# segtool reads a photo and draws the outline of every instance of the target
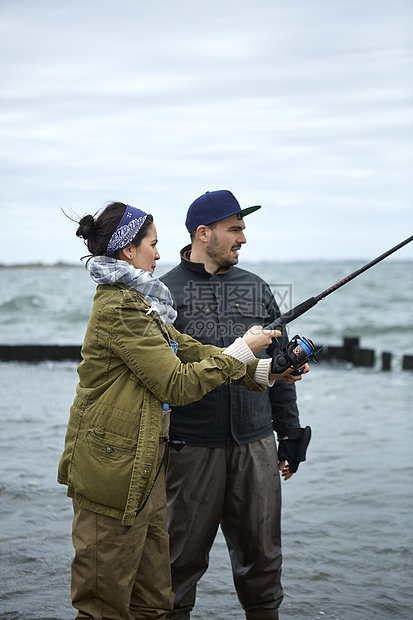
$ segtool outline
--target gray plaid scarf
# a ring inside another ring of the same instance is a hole
[[[135,290],[147,300],[151,307],[165,324],[170,325],[174,322],[177,316],[177,312],[172,305],[172,297],[168,287],[156,278],[149,272],[137,269],[125,261],[116,259],[106,256],[96,256],[91,258],[87,265],[92,280],[98,284],[103,284],[114,285],[119,282],[123,283]]]

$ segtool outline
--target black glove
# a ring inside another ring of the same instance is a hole
[[[306,460],[306,451],[311,438],[311,428],[307,426],[304,428],[299,429],[299,434],[295,430],[296,437],[292,439],[285,437],[279,440],[278,455],[278,459],[280,462],[284,461],[288,461],[290,473],[294,473],[298,470],[299,463]]]

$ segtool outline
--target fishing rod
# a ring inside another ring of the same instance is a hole
[[[384,259],[404,246],[413,241],[413,236],[411,236],[400,243],[328,288],[318,295],[309,298],[303,302],[286,312],[264,329],[282,329],[282,327],[302,315],[317,304],[317,303]],[[298,336],[294,336],[283,350],[274,355],[271,367],[271,372],[275,374],[280,374],[288,368],[292,368],[297,371],[311,358],[316,359],[314,344],[309,339]]]
[[[305,313],[323,299],[341,287],[404,246],[413,241],[413,236],[411,236],[375,259],[350,274],[318,295],[309,298],[282,315],[269,325],[265,329],[279,329]],[[303,365],[310,359],[316,360],[316,352],[313,342],[306,338],[295,335],[282,350],[275,351],[271,363],[271,373],[280,374],[289,368],[293,369],[293,374],[301,374]],[[278,456],[279,461],[288,461],[289,473],[295,473],[300,463],[306,460],[306,451],[311,438],[311,429],[309,425],[304,428],[295,429],[293,433],[279,439]]]

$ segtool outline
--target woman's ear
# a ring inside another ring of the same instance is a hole
[[[129,246],[121,250],[120,251],[120,258],[129,262],[131,260],[132,260],[134,255],[132,243]]]

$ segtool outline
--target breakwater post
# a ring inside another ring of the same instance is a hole
[[[391,370],[391,368],[392,354],[388,352],[383,352],[382,355],[382,369],[383,371],[387,371]]]
[[[375,351],[370,349],[362,349],[359,345],[359,338],[355,337],[345,338],[344,337],[342,346],[328,346],[322,349],[321,353],[317,353],[317,357],[319,357],[320,361],[329,360],[334,360],[350,362],[356,366],[361,366],[370,367],[374,366],[376,358]],[[316,350],[318,350],[319,346],[316,346]]]
[[[81,345],[0,345],[0,361],[26,362],[57,361],[81,361]],[[376,354],[374,350],[361,348],[359,337],[348,337],[343,339],[343,346],[329,346],[315,345],[318,361],[338,361],[349,362],[355,366],[372,367],[376,364]],[[392,361],[392,354],[384,351],[381,355],[381,370],[390,372]],[[413,370],[413,355],[403,355],[402,370]]]
[[[0,345],[0,361],[36,362],[45,361],[81,361],[81,357],[80,353],[81,349],[81,345]]]
[[[403,370],[413,370],[413,355],[404,355],[402,365]]]
[[[316,345],[316,350],[323,349],[316,355],[320,361],[344,361],[349,362],[356,366],[373,367],[376,362],[376,354],[374,350],[370,349],[364,349],[360,347],[360,340],[356,337],[343,338],[343,346],[328,346],[322,349],[321,345]],[[392,354],[389,352],[382,352],[381,357],[381,369],[384,371],[390,371],[392,367]],[[402,363],[402,370],[413,370],[413,355],[404,355]]]

